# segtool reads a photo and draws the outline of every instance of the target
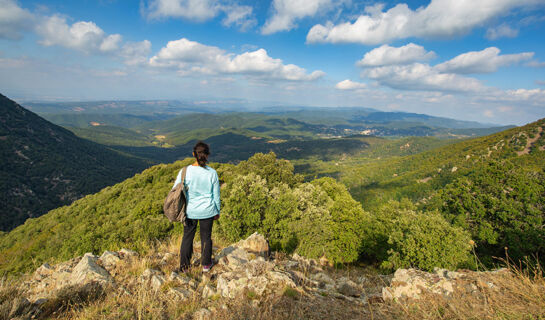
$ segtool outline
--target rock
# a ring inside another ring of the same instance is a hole
[[[73,270],[70,276],[70,281],[72,285],[83,285],[92,282],[96,282],[101,284],[112,283],[113,279],[108,272],[97,264],[98,258],[94,255],[90,253],[86,253],[79,262]]]
[[[269,251],[269,246],[268,242],[263,235],[259,234],[256,232],[248,237],[247,239],[239,241],[235,246],[244,249],[248,252],[264,257],[268,257],[270,252]]]
[[[212,319],[212,312],[209,310],[205,308],[202,308],[194,313],[193,315],[193,319],[196,320],[207,320]]]
[[[32,313],[33,309],[35,309],[28,299],[27,299],[23,297],[17,297],[13,300],[11,309],[7,315],[7,319],[14,319],[20,317],[18,318],[26,319],[31,318],[30,314]]]
[[[229,246],[220,252],[217,257],[218,261],[218,265],[223,265],[231,269],[234,269],[242,265],[247,263],[250,259],[247,252],[243,249],[235,246]]]
[[[172,259],[175,257],[176,257],[176,255],[169,252],[167,252],[167,254],[166,252],[161,260],[161,264],[163,265],[166,264]]]
[[[172,272],[169,277],[169,281],[175,281],[181,284],[189,284],[191,280],[191,279],[184,275],[184,276],[177,274],[179,273],[173,272]]]
[[[384,300],[388,300],[402,298],[407,298],[418,299],[423,292],[428,292],[447,296],[454,292],[453,280],[448,279],[448,273],[440,269],[433,274],[413,269],[398,269],[395,273],[393,278],[389,287],[383,288],[382,293]],[[460,277],[459,273],[451,273],[449,277]]]
[[[185,300],[190,299],[193,293],[189,290],[179,287],[174,287],[169,289],[168,294],[178,299],[183,300]]]
[[[164,283],[165,281],[164,277],[161,275],[153,275],[150,280],[150,286],[155,290],[159,290]]]
[[[346,296],[357,297],[361,296],[361,289],[357,286],[358,285],[349,279],[344,277],[340,279],[339,280],[336,287],[336,288],[338,292]]]
[[[132,250],[127,249],[123,248],[118,252],[122,258],[126,258],[137,257],[138,255],[138,253]]]
[[[46,263],[42,265],[35,271],[34,275],[34,279],[39,280],[51,275],[54,271],[54,267],[53,269],[48,263]]]
[[[206,299],[211,297],[215,295],[216,293],[215,289],[210,285],[208,284],[204,286],[202,292],[202,297]]]
[[[324,273],[315,273],[317,274],[313,274],[309,277],[314,280],[320,283],[321,288],[322,287],[326,284],[330,284],[331,285],[335,284],[335,281],[329,277],[329,276]]]
[[[115,267],[120,260],[119,255],[117,252],[107,251],[105,251],[98,260],[100,261],[102,265],[108,269],[111,268]]]

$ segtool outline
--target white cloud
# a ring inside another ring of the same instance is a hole
[[[168,42],[166,47],[162,48],[158,53],[149,60],[149,64],[154,67],[168,67],[175,68],[180,75],[186,75],[195,73],[208,74],[239,74],[270,79],[277,79],[299,81],[309,81],[317,79],[325,74],[321,71],[315,71],[309,74],[302,68],[292,64],[283,64],[282,59],[275,59],[269,56],[265,50],[261,49],[236,55],[227,52],[217,47],[206,45],[183,38],[182,39]]]
[[[222,24],[227,27],[234,26],[232,25],[238,26],[241,31],[247,30],[253,27],[257,24],[257,21],[253,15],[253,8],[249,6],[245,6],[233,4],[222,6],[220,7],[224,12],[226,16],[222,21]]]
[[[450,60],[435,66],[435,69],[441,72],[447,72],[464,74],[477,73],[489,73],[497,71],[498,67],[514,64],[522,61],[531,59],[535,53],[531,52],[527,52],[516,54],[499,55],[500,51],[497,47],[490,47],[480,51],[468,52],[457,56]]]
[[[336,25],[330,22],[324,25],[319,24],[312,27],[307,35],[307,43],[360,43],[368,45],[378,44],[411,37],[437,38],[442,37],[450,37],[465,34],[476,27],[481,26],[491,19],[507,13],[514,8],[528,6],[542,3],[542,0],[487,0],[471,1],[449,0],[432,0],[427,7],[421,7],[412,11],[407,4],[399,4],[384,12],[381,7],[373,7],[366,10],[366,14],[359,16],[355,22],[347,22]]]
[[[18,6],[16,2],[12,0],[0,0],[0,38],[16,40],[22,38],[22,32],[33,28],[35,17],[29,11]]]
[[[511,100],[521,100],[525,101],[532,100],[537,100],[541,102],[541,103],[545,102],[545,90],[537,88],[535,89],[524,89],[508,90],[506,91],[507,97]]]
[[[514,29],[505,24],[502,24],[494,28],[488,28],[485,37],[490,40],[496,40],[496,39],[505,37],[508,38],[513,38],[518,36],[519,29]]]
[[[119,54],[124,60],[125,64],[130,65],[138,65],[145,64],[151,51],[151,41],[146,40],[139,42],[128,42],[124,44],[119,53]]]
[[[212,0],[151,0],[151,2],[146,10],[147,17],[153,19],[170,17],[174,17],[198,21],[205,21],[215,17],[219,11],[219,7],[216,1]]]
[[[121,36],[117,34],[110,35],[106,35],[102,29],[92,22],[79,21],[69,26],[66,22],[66,18],[55,15],[45,19],[43,23],[36,27],[36,32],[42,37],[41,44],[45,46],[50,46],[57,45],[72,49],[78,50],[87,53],[93,53],[100,52],[104,53],[114,51],[118,49],[121,40]]]
[[[237,26],[240,30],[244,31],[256,25],[257,21],[254,16],[252,7],[238,4],[235,0],[149,0],[146,8],[143,4],[141,11],[143,15],[150,19],[171,18],[178,18],[200,22],[206,21],[214,18],[223,12],[225,16],[221,23],[226,27]]]
[[[330,9],[333,5],[334,1],[330,0],[274,0],[273,3],[274,12],[273,16],[268,19],[261,30],[262,34],[270,34],[282,31],[288,31],[296,27],[296,20],[316,15],[319,11],[324,10],[324,11]]]
[[[397,89],[406,90],[445,91],[473,92],[483,90],[484,86],[477,79],[459,76],[459,75],[447,73],[440,73],[434,68],[426,64],[414,63],[409,65],[395,66],[386,66],[368,69],[362,71],[361,75],[377,81],[381,84]]]
[[[368,52],[364,55],[363,59],[357,62],[357,65],[363,67],[373,67],[390,65],[405,64],[420,61],[424,61],[432,59],[436,57],[434,51],[428,52],[423,47],[412,43],[410,43],[404,46],[396,48],[387,45],[383,45]]]
[[[335,85],[335,88],[341,90],[353,90],[364,89],[368,86],[365,83],[355,82],[348,79],[347,79],[340,82]]]
[[[545,67],[545,62],[541,62],[537,60],[532,60],[525,64],[525,66],[537,68],[540,68]]]

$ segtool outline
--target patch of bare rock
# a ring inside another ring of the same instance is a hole
[[[418,299],[424,294],[429,293],[447,296],[458,290],[470,293],[478,288],[474,284],[480,273],[469,271],[449,271],[437,268],[432,274],[414,269],[399,269],[392,275],[365,275],[360,272],[344,273],[327,266],[329,262],[305,258],[295,254],[288,256],[277,254],[271,255],[267,240],[261,235],[255,233],[248,238],[223,249],[215,255],[215,265],[209,273],[197,275],[180,274],[173,271],[168,273],[154,268],[148,268],[136,275],[118,276],[119,263],[130,261],[135,262],[139,259],[137,252],[124,249],[116,252],[107,250],[99,257],[90,253],[53,266],[45,264],[38,268],[29,279],[21,284],[20,292],[24,295],[13,299],[10,318],[26,319],[40,316],[41,307],[54,300],[69,288],[73,292],[113,292],[130,295],[134,283],[152,292],[164,292],[171,299],[183,301],[199,298],[204,301],[223,299],[227,302],[251,296],[258,305],[261,298],[285,295],[289,292],[324,299],[342,300],[364,308],[367,303],[381,303],[388,300],[398,299]],[[202,308],[194,312],[193,319],[212,319],[215,312],[222,312],[204,304]],[[173,253],[166,253],[159,256],[157,265],[162,265],[172,259],[177,259]]]

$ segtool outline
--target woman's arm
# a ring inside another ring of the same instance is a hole
[[[219,215],[220,209],[220,186],[218,176],[216,172],[213,179],[212,192],[212,194],[215,207],[217,208],[218,213]]]

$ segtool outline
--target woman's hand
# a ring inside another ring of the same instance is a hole
[[[220,216],[220,214],[217,214],[216,217],[215,215],[213,220],[218,220]]]

